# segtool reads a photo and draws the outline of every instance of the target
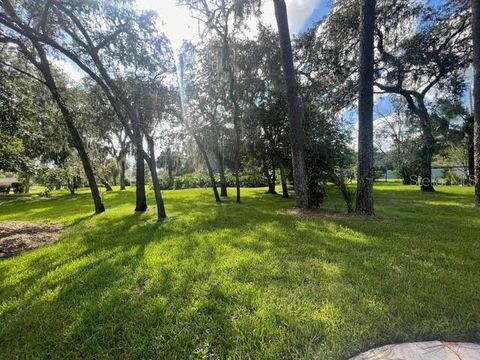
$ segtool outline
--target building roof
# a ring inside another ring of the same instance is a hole
[[[12,185],[10,184],[14,183],[19,181],[15,178],[11,177],[9,178],[0,178],[0,186],[5,185]]]

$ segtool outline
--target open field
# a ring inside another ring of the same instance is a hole
[[[375,194],[377,218],[331,216],[318,219],[301,218],[285,215],[285,211],[293,206],[293,200],[264,194],[264,189],[243,189],[244,203],[238,206],[232,200],[216,206],[208,189],[164,191],[168,214],[174,219],[162,224],[154,223],[155,211],[134,215],[134,190],[103,194],[107,212],[93,216],[89,194],[55,196],[50,199],[0,200],[0,220],[58,223],[67,226],[61,241],[0,262],[0,358],[88,359],[93,358],[129,359],[136,358],[241,358],[264,359],[297,358],[343,359],[375,346],[394,342],[439,339],[479,342],[480,335],[480,212],[473,208],[473,187],[437,187],[438,193],[420,193],[418,188],[389,183],[376,185]],[[344,211],[341,198],[331,189],[325,207]]]

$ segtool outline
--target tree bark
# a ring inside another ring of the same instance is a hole
[[[269,167],[267,163],[265,166],[265,174],[267,179],[268,187],[267,194],[272,194],[276,195],[277,193],[275,189],[276,181],[275,164],[272,160],[271,164],[271,168],[269,169]],[[270,169],[272,172],[270,173]]]
[[[120,173],[119,178],[120,176],[120,190],[125,190],[126,188],[126,180],[125,176],[126,168],[126,153],[122,148],[120,155],[120,161],[119,159],[120,167]]]
[[[149,154],[149,156],[147,160],[151,174],[155,197],[157,209],[157,217],[159,221],[164,219],[167,217],[163,199],[161,192],[160,185],[157,172],[155,157],[154,141],[152,137],[148,137],[147,139]]]
[[[195,134],[192,131],[191,134],[193,137],[204,159],[208,171],[212,189],[214,194],[215,200],[218,203],[222,202],[221,201],[216,184],[214,173],[209,160],[208,155],[202,143],[200,138]]]
[[[423,98],[417,98],[417,109],[412,111],[419,115],[421,126],[423,143],[421,157],[422,162],[421,185],[421,191],[431,192],[435,191],[432,179],[432,161],[435,150],[436,141],[432,132],[431,119],[427,109],[425,106]]]
[[[24,184],[24,193],[27,194],[30,192],[30,177],[31,179],[30,175],[25,175]]]
[[[367,215],[374,215],[373,190],[374,167],[373,150],[373,88],[374,66],[374,39],[375,17],[375,0],[363,0],[361,5],[360,26],[360,58],[359,81],[359,92],[358,121],[359,125],[358,142],[358,173],[356,203],[356,212]]]
[[[67,188],[69,189],[70,195],[74,195],[75,193],[75,188],[76,190],[75,183],[75,178],[71,179],[69,176],[67,179]]]
[[[474,158],[475,188],[475,206],[480,208],[480,2],[477,0],[471,0],[472,12],[472,27],[473,49],[474,84],[473,98],[474,98]]]
[[[287,182],[284,165],[281,162],[279,165],[281,179],[282,191],[282,197],[285,198],[289,198]]]
[[[475,151],[474,140],[472,136],[468,136],[468,140],[467,138],[468,143],[467,147],[468,159],[468,184],[473,185],[475,184]]]
[[[106,191],[110,192],[114,190],[113,189],[109,182],[103,177],[97,175],[99,179],[103,186],[105,186],[106,190]]]
[[[135,135],[135,139],[136,155],[135,153],[136,161],[136,204],[135,211],[142,212],[147,211],[147,204],[145,186],[145,169],[143,153],[143,143],[142,136],[139,130],[135,130],[134,137]]]
[[[64,100],[59,93],[56,83],[51,72],[50,66],[44,49],[36,41],[32,40],[36,49],[40,59],[40,64],[34,58],[32,59],[30,53],[24,53],[35,66],[42,72],[47,86],[53,98],[60,110],[70,135],[72,142],[78,153],[89,185],[94,204],[95,213],[103,213],[105,210],[95,178],[92,166],[82,139],[80,134],[74,123],[73,118]]]
[[[286,86],[288,109],[288,114],[290,125],[294,185],[295,191],[295,202],[297,207],[302,208],[307,208],[309,204],[308,198],[307,177],[305,162],[303,117],[300,106],[298,95],[293,63],[293,57],[290,38],[287,14],[286,5],[284,0],[274,0],[275,14],[279,35],[283,71]]]
[[[236,195],[236,202],[239,203],[241,202],[240,184],[239,173],[241,164],[240,157],[240,135],[239,112],[238,103],[235,89],[236,85],[234,69],[234,65],[229,60],[229,73],[230,79],[229,96],[233,106],[233,120],[235,136],[235,161],[234,159],[235,167]]]
[[[219,153],[217,153],[217,160],[219,164],[219,168],[220,186],[221,189],[220,194],[221,197],[228,197],[227,186],[225,175],[225,168],[223,156]]]

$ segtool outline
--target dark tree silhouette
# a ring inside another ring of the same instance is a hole
[[[374,40],[375,18],[375,0],[363,0],[361,8],[360,37],[360,57],[359,80],[359,94],[358,119],[359,123],[358,146],[358,173],[357,186],[356,211],[363,214],[370,215],[374,215],[373,196],[373,184],[374,170],[373,157],[374,153],[373,148],[373,89],[374,67]]]
[[[473,96],[474,100],[474,152],[475,158],[474,162],[475,184],[475,203],[476,207],[480,207],[480,2],[477,0],[471,0],[472,14],[472,27],[473,49],[474,82],[474,92]]]
[[[302,208],[307,208],[309,204],[308,198],[307,179],[307,175],[305,165],[305,152],[303,120],[300,105],[293,63],[293,59],[287,14],[286,4],[284,0],[274,0],[275,14],[278,28],[282,62],[283,69],[286,86],[288,109],[288,114],[290,125],[291,142],[293,163],[293,173],[295,193],[295,202],[297,207]]]

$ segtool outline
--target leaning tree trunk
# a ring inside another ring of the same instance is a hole
[[[113,191],[113,189],[109,182],[102,176],[99,176],[97,175],[100,181],[104,187],[105,187],[107,192],[109,192]]]
[[[374,66],[374,39],[375,17],[375,0],[363,0],[361,5],[360,28],[360,58],[359,81],[359,99],[358,114],[359,118],[358,122],[359,126],[358,141],[358,173],[356,203],[356,212],[367,215],[374,215],[373,192],[374,165],[373,156],[373,88]]]
[[[72,140],[73,145],[76,149],[79,155],[90,189],[94,203],[95,213],[103,213],[105,210],[95,178],[93,169],[91,163],[81,136],[74,123],[72,116],[63,99],[58,92],[57,86],[49,69],[44,68],[42,71],[47,85],[63,116]],[[46,62],[46,57],[44,59]]]
[[[303,122],[298,95],[293,63],[293,57],[290,38],[287,14],[286,5],[284,0],[274,0],[275,14],[279,34],[279,38],[284,76],[287,94],[288,114],[290,125],[291,142],[293,166],[293,172],[296,206],[300,208],[307,208],[309,204],[308,200],[307,177],[306,169],[305,165],[304,134]]]
[[[149,165],[149,168],[151,173],[152,181],[156,203],[157,209],[157,216],[159,221],[164,219],[167,217],[163,199],[161,194],[160,183],[158,177],[155,158],[155,153],[154,142],[153,138],[149,137],[147,139],[149,153],[149,157],[145,157]]]
[[[135,137],[135,143],[136,151],[135,155],[136,159],[136,204],[135,211],[143,212],[147,210],[147,204],[145,186],[145,169],[143,153],[143,144],[142,137],[138,130],[136,130],[134,135]]]
[[[474,167],[475,179],[475,206],[480,208],[480,2],[477,0],[471,0],[472,12],[472,26],[473,48],[474,83],[474,92],[473,96],[474,100],[474,147],[475,163]]]
[[[215,200],[218,203],[222,202],[221,201],[216,184],[215,176],[209,160],[208,155],[199,137],[191,131],[190,131],[204,159],[208,172],[212,189],[214,194]]]
[[[81,160],[86,177],[89,185],[93,200],[94,200],[95,213],[101,213],[105,211],[105,208],[101,199],[101,198],[90,161],[82,140],[78,131],[73,123],[72,118],[67,121],[67,126],[72,137],[74,146],[78,153]],[[64,113],[63,117],[69,116]],[[67,112],[69,114],[68,109]]]
[[[20,46],[19,49],[28,59],[42,74],[45,80],[45,84],[48,88],[54,100],[57,104],[61,112],[70,135],[73,146],[75,147],[80,157],[85,174],[87,178],[94,203],[95,213],[100,213],[105,211],[105,209],[95,179],[93,169],[82,139],[74,123],[73,118],[64,100],[60,95],[55,81],[52,74],[50,65],[45,50],[35,37],[30,38],[30,39],[38,55],[38,59],[25,46]],[[6,25],[11,28],[10,24]],[[6,3],[10,5],[12,5],[8,2]]]

